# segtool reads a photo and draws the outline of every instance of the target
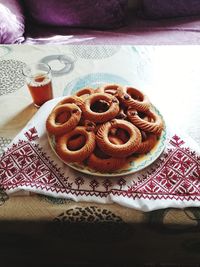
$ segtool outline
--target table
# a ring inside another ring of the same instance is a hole
[[[0,217],[1,257],[3,261],[11,264],[18,262],[29,262],[36,263],[41,256],[41,263],[59,264],[64,263],[72,264],[87,263],[93,264],[120,263],[133,263],[141,264],[174,263],[196,264],[200,262],[199,249],[200,239],[199,226],[200,208],[174,209],[166,209],[149,212],[143,212],[113,204],[105,204],[75,202],[67,199],[57,199],[28,192],[21,192],[8,196],[4,191],[0,189]],[[94,78],[101,77],[115,81],[127,81],[146,92],[171,126],[179,128],[189,135],[200,145],[200,81],[199,77],[200,63],[200,46],[78,46],[74,45],[62,46],[31,46],[27,45],[17,46],[0,46],[0,152],[26,124],[37,111],[33,104],[20,71],[24,64],[41,60],[50,55],[65,55],[72,59],[73,65],[69,72],[63,75],[59,74],[53,77],[54,97],[65,95],[70,88],[80,79],[82,83],[89,79],[93,82]],[[49,63],[55,71],[63,68],[63,63],[55,59]]]

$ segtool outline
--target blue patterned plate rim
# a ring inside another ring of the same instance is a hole
[[[124,85],[131,85],[131,82],[118,75],[111,73],[90,73],[75,79],[68,83],[64,89],[63,94],[63,96],[71,94],[73,94],[78,90],[84,87],[90,86],[91,87],[96,88],[103,84],[114,83],[116,83]]]

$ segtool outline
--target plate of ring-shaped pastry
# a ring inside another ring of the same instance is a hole
[[[90,156],[80,162],[69,162],[63,159],[59,154],[56,149],[57,139],[53,134],[47,132],[49,142],[52,149],[59,159],[63,162],[68,166],[75,170],[85,174],[90,175],[108,177],[113,177],[127,175],[135,173],[142,170],[150,165],[158,159],[161,155],[164,150],[166,145],[167,135],[166,125],[163,117],[157,108],[151,104],[151,112],[156,116],[162,121],[162,131],[157,134],[153,134],[153,144],[150,149],[146,152],[143,146],[140,151],[141,152],[136,151],[130,155],[123,157],[113,157],[117,159],[113,164],[113,160],[109,161],[109,157],[114,158],[110,156],[105,158],[101,156],[97,153],[92,159]],[[130,114],[130,119],[137,123],[138,116],[134,112]],[[144,138],[143,142],[147,139],[151,139],[151,132],[149,136]],[[142,140],[144,135],[144,131],[140,129]],[[106,166],[114,166],[110,170],[106,170]],[[88,138],[90,139],[94,137],[98,139],[97,131],[94,136]],[[92,154],[94,154],[94,150]]]
[[[80,163],[74,162],[75,163],[70,163],[61,159],[61,158],[56,151],[56,140],[55,136],[47,133],[48,135],[49,144],[56,155],[60,160],[68,166],[75,170],[85,174],[90,175],[108,177],[114,177],[132,174],[142,170],[150,165],[158,159],[162,153],[166,145],[166,141],[167,135],[166,126],[165,126],[160,136],[158,137],[156,142],[154,146],[148,153],[140,154],[136,153],[126,159],[126,164],[121,168],[107,172],[105,171],[102,172],[93,168],[89,167],[86,162],[86,161]]]

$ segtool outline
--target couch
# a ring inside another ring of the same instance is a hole
[[[78,43],[85,44],[150,44],[199,44],[200,20],[200,5],[198,0],[168,0],[164,1],[160,0],[128,0],[111,0],[93,1],[79,0],[75,1],[64,0],[58,1],[52,0],[48,1],[18,0],[1,0],[0,5],[0,44],[20,43],[27,44],[74,44]]]

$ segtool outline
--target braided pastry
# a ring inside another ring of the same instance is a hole
[[[161,117],[151,110],[146,111],[141,114],[134,110],[135,109],[130,108],[129,110],[128,108],[127,114],[130,121],[140,129],[144,131],[153,133],[157,135],[160,135],[164,127],[163,121],[162,121]]]
[[[118,91],[118,96],[121,101],[125,106],[133,108],[139,111],[144,111],[148,110],[150,106],[150,102],[147,96],[145,95],[140,91],[139,90],[132,87],[119,87],[117,93]]]

